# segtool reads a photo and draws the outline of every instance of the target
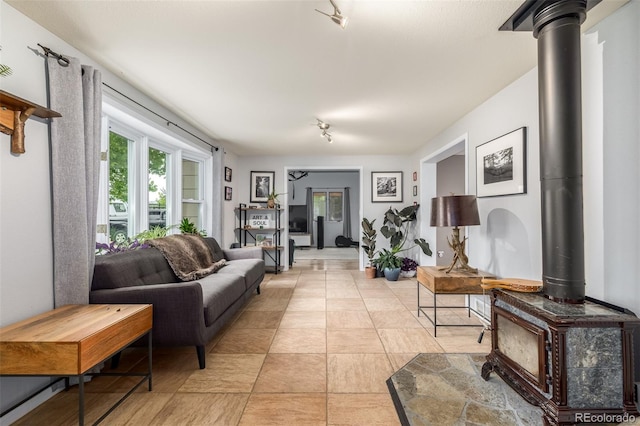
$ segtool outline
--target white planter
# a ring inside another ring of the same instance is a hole
[[[413,270],[409,271],[401,271],[400,276],[404,278],[411,278],[415,276],[416,274],[416,270]]]

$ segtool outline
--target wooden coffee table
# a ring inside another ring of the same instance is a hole
[[[102,373],[104,374],[122,376],[141,376],[142,379],[94,423],[98,424],[143,383],[147,380],[149,392],[152,390],[152,344],[151,340],[152,320],[152,305],[67,305],[0,329],[0,376],[61,376],[66,378],[66,387],[69,387],[68,377],[77,376],[79,387],[79,424],[84,425],[84,375],[102,375],[89,372],[92,368],[113,356],[141,337],[148,335],[148,371],[141,373]]]

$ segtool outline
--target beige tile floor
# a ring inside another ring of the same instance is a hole
[[[268,274],[261,287],[263,293],[254,297],[233,320],[207,347],[207,368],[199,371],[194,348],[155,348],[153,355],[153,392],[143,386],[104,420],[105,425],[391,425],[400,424],[385,382],[398,369],[420,352],[442,352],[489,353],[489,339],[476,343],[480,327],[438,327],[438,338],[433,338],[433,327],[424,317],[416,315],[417,293],[414,278],[389,283],[383,278],[366,280],[353,261],[300,261],[289,271],[278,275]],[[21,419],[17,424],[34,425],[60,425],[75,424],[77,420],[77,391],[72,390],[57,395]],[[87,384],[87,423],[94,421],[138,379],[99,377]],[[123,352],[120,369],[140,370],[146,361],[146,350],[134,348]],[[439,310],[439,318],[446,322],[467,323],[477,321],[467,317],[466,310]],[[430,300],[431,294],[422,288],[421,299]],[[462,303],[448,298],[447,304]]]

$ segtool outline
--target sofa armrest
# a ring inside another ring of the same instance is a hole
[[[263,259],[263,255],[262,248],[258,246],[254,247],[247,247],[232,249],[222,249],[226,260],[251,259]]]
[[[154,343],[161,345],[206,345],[203,299],[203,293],[200,283],[196,282],[175,283],[137,286],[90,291],[90,303],[136,304],[140,303],[153,305],[153,335]]]

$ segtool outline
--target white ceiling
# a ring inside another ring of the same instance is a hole
[[[313,8],[332,13],[330,1],[108,1],[10,0],[6,2],[215,139],[224,141],[228,148],[240,155],[318,155],[409,154],[501,89],[532,69],[536,63],[536,42],[531,33],[498,32],[499,28],[521,4],[522,0],[443,0],[403,1],[335,0],[343,13],[351,20],[344,30]],[[590,11],[584,30],[624,4],[628,0],[606,0]],[[332,144],[320,137],[316,117],[331,124]]]

